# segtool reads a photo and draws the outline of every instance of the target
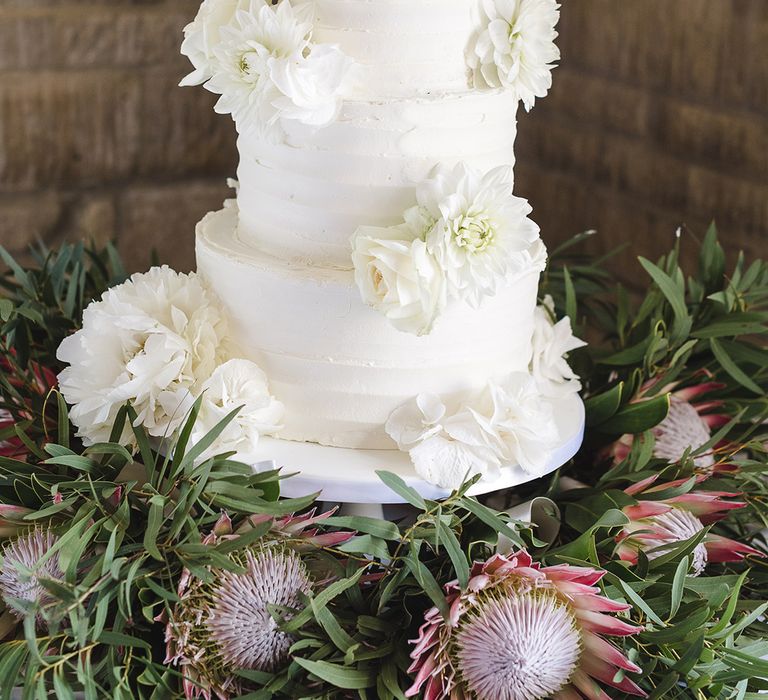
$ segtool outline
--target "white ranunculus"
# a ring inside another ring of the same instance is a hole
[[[534,476],[541,476],[546,473],[559,438],[552,405],[543,398],[534,379],[527,373],[514,372],[499,382],[491,382],[488,389],[492,411],[486,415],[488,419],[484,426],[503,466],[519,465],[525,472]]]
[[[440,165],[435,168],[431,177],[417,187],[418,204],[435,223],[426,235],[427,248],[436,258],[446,277],[449,296],[464,299],[477,306],[484,295],[494,294],[499,284],[508,281],[526,270],[526,254],[539,239],[539,228],[528,216],[532,210],[527,201],[512,195],[512,169],[507,166],[498,167],[486,173],[482,173],[462,163],[452,168]]]
[[[201,85],[211,78],[216,69],[216,60],[214,50],[220,41],[220,29],[230,23],[237,11],[249,7],[251,0],[203,0],[195,20],[184,28],[184,40],[181,47],[181,53],[187,57],[194,66],[194,70],[181,81],[180,86]]]
[[[555,41],[557,34],[555,28],[559,18],[559,4],[554,0],[481,0],[478,32],[468,52],[468,60],[473,72],[475,86],[482,88],[513,88],[527,110],[531,108],[536,98],[545,96],[552,85],[551,71],[561,55]]]
[[[352,259],[355,271],[355,279],[364,302],[383,313],[397,329],[419,335],[429,333],[436,319],[444,307],[446,301],[444,277],[440,268],[433,256],[429,253],[423,240],[414,237],[410,228],[406,225],[391,228],[361,227],[353,237],[353,248]]]
[[[297,53],[289,58],[271,61],[271,78],[282,95],[273,100],[273,106],[277,108],[282,119],[294,120],[311,126],[320,127],[326,126],[336,119],[340,111],[344,95],[348,92],[348,87],[354,62],[337,47],[332,45],[315,45],[306,53]]]
[[[534,331],[532,340],[533,352],[530,368],[532,375],[538,384],[540,391],[547,396],[555,398],[578,392],[581,388],[579,378],[573,371],[566,360],[569,352],[587,344],[574,335],[571,326],[571,319],[566,316],[555,323],[554,302],[548,295],[541,306],[536,308],[534,320]]]
[[[208,434],[216,425],[235,409],[240,408],[236,416],[213,443],[201,456],[201,460],[227,452],[233,452],[245,456],[253,453],[261,436],[275,434],[279,429],[284,413],[283,405],[271,395],[265,373],[254,363],[244,359],[232,359],[219,366],[202,386],[202,401],[199,414],[191,435],[191,443],[195,444]]]
[[[62,342],[57,353],[58,360],[70,365],[59,374],[59,383],[63,396],[72,408],[69,416],[86,444],[108,440],[117,412],[128,401],[138,413],[138,421],[152,436],[161,437],[172,434],[184,418],[188,394],[210,376],[220,361],[222,343],[226,330],[224,319],[196,274],[180,274],[166,267],[156,267],[146,273],[133,275],[128,281],[105,292],[100,301],[93,302],[84,311],[82,328]],[[121,442],[132,442],[130,431],[125,429]]]

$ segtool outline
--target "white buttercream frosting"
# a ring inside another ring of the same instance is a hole
[[[338,120],[320,130],[294,123],[287,126],[286,143],[271,143],[255,135],[242,135],[238,142],[241,158],[238,173],[242,239],[272,255],[326,266],[350,268],[350,237],[360,225],[387,227],[401,223],[403,211],[416,204],[416,185],[428,178],[437,163],[449,167],[461,162],[484,172],[500,166],[514,166],[517,100],[510,92],[501,91],[376,102],[345,102]]]
[[[460,301],[449,304],[431,334],[421,337],[396,330],[380,313],[363,303],[351,270],[312,267],[265,255],[237,239],[237,208],[229,207],[207,216],[197,228],[197,254],[199,271],[222,301],[239,354],[257,363],[267,373],[272,393],[286,408],[280,437],[346,447],[396,449],[395,443],[385,434],[384,425],[392,411],[419,393],[431,393],[450,398],[480,389],[492,378],[527,370],[531,357],[531,341],[539,273],[536,269],[486,299],[475,309]]]

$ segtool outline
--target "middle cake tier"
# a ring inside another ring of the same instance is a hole
[[[396,330],[383,315],[363,303],[351,271],[310,266],[262,253],[240,239],[237,207],[233,204],[206,216],[198,226],[196,243],[198,270],[219,299],[227,315],[237,353],[257,363],[267,375],[272,392],[285,406],[284,426],[280,438],[343,447],[371,449],[397,449],[383,427],[393,410],[420,393],[435,393],[447,399],[480,389],[489,379],[528,369],[539,276],[545,254],[542,243],[534,245],[530,270],[473,309],[461,301],[450,305],[430,334],[421,337]]]
[[[254,133],[240,135],[237,145],[240,153],[238,202],[240,210],[240,238],[246,243],[276,257],[323,267],[351,268],[350,238],[360,225],[389,226],[400,223],[404,211],[415,204],[415,186],[426,178],[437,164],[448,166],[462,162],[484,172],[501,165],[514,166],[517,100],[512,91],[489,91],[412,97],[378,102],[345,102],[338,120],[321,130],[297,123],[286,125],[286,132],[276,141]]]

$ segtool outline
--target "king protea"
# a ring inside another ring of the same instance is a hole
[[[507,556],[496,555],[485,563],[474,563],[466,590],[462,590],[456,581],[445,586],[449,615],[446,621],[436,607],[428,611],[411,654],[413,662],[408,672],[416,675],[412,687],[405,692],[407,698],[423,693],[424,700],[545,700],[576,700],[583,697],[593,700],[608,698],[600,683],[630,694],[644,696],[642,689],[619,671],[636,673],[642,671],[617,648],[605,639],[603,635],[626,636],[634,634],[642,629],[607,614],[628,610],[630,606],[607,599],[595,585],[605,573],[598,570],[564,565],[541,567],[525,551]]]
[[[241,571],[211,567],[206,581],[184,570],[177,589],[179,600],[170,612],[159,616],[166,624],[166,662],[180,668],[184,697],[226,700],[248,691],[247,683],[236,674],[236,670],[276,671],[286,662],[293,638],[283,631],[271,611],[278,608],[290,617],[290,611],[304,608],[304,598],[313,591],[314,579],[301,554],[301,549],[336,546],[349,539],[355,533],[343,532],[322,533],[312,526],[328,517],[332,512],[315,515],[314,511],[302,516],[288,516],[272,522],[269,532],[257,542],[226,555]],[[236,539],[254,528],[272,520],[267,516],[252,516],[235,528],[227,515],[223,514],[203,543],[213,545],[226,540]]]
[[[657,485],[658,474],[625,489],[626,493],[636,498],[638,502],[622,509],[630,520],[617,537],[617,553],[621,559],[636,565],[640,549],[651,560],[667,553],[678,543],[691,538],[703,531],[706,526],[725,518],[730,510],[742,508],[747,504],[741,501],[727,500],[739,497],[739,493],[704,490],[698,490],[659,499],[658,493],[681,488],[689,480],[683,479]],[[743,543],[707,532],[693,551],[692,574],[700,575],[708,563],[738,561],[749,555],[763,556],[761,552]]]
[[[678,383],[670,383],[654,392],[653,397],[670,393],[670,407],[667,415],[662,422],[653,429],[655,441],[653,456],[674,463],[680,461],[687,451],[696,451],[711,440],[712,431],[721,427],[729,422],[730,417],[715,411],[722,406],[722,402],[717,400],[703,400],[702,396],[723,388],[724,384],[710,381],[681,388]],[[616,462],[620,462],[629,455],[634,439],[633,435],[625,434],[615,442],[611,448],[611,454]],[[712,470],[715,466],[715,457],[711,451],[695,456],[693,460],[695,466],[703,470]],[[633,402],[639,403],[651,397],[650,392],[658,386],[661,380],[656,379],[648,382],[641,388]]]

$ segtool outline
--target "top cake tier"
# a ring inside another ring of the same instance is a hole
[[[314,0],[314,22],[313,41],[320,43],[335,44],[358,64],[355,84],[351,89],[352,96],[361,99],[376,99],[468,91],[471,86],[471,72],[465,55],[478,22],[472,20],[477,0]]]

